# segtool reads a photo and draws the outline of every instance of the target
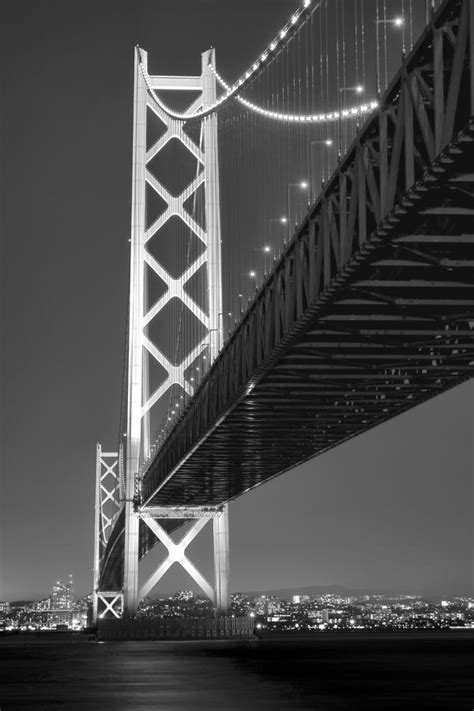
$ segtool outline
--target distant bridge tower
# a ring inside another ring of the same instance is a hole
[[[186,110],[189,115],[216,100],[216,78],[209,66],[216,66],[214,49],[203,53],[201,76],[149,76],[147,66],[147,53],[138,47],[135,51],[133,136],[131,250],[128,337],[128,382],[126,434],[124,445],[124,550],[122,591],[105,591],[105,612],[116,613],[122,603],[124,615],[134,615],[140,599],[147,594],[174,562],[180,563],[214,602],[218,611],[226,611],[228,604],[228,506],[217,509],[189,507],[185,511],[168,505],[149,507],[140,503],[140,477],[146,467],[146,461],[161,443],[152,440],[156,431],[164,433],[192,395],[202,369],[196,363],[212,363],[223,345],[219,177],[216,114],[193,120],[190,128],[178,119],[170,117],[159,100],[160,93],[194,93],[193,100]],[[213,519],[215,581],[212,587],[184,554],[185,549],[209,519]],[[151,530],[168,549],[168,557],[139,590],[140,522]],[[159,523],[163,519],[197,519],[180,543],[175,543]],[[176,180],[176,167],[187,162],[193,172],[180,186]],[[100,616],[100,574],[95,572],[95,617]],[[98,521],[102,521],[98,494]],[[106,599],[116,600],[112,609]],[[99,546],[96,541],[96,560],[99,555]]]

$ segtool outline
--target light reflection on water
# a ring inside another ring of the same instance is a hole
[[[152,642],[122,642],[98,644],[79,636],[36,637],[24,635],[0,639],[0,706],[3,711],[50,711],[55,708],[89,711],[189,711],[209,709],[220,711],[278,711],[389,710],[412,708],[448,709],[454,711],[471,707],[474,694],[473,661],[474,633],[445,634],[325,637],[300,640]]]

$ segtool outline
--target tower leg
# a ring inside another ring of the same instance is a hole
[[[94,588],[92,595],[92,624],[95,625],[97,624],[98,616],[98,595],[96,590]]]
[[[221,514],[213,518],[214,559],[215,581],[215,602],[217,614],[227,614],[229,607],[229,575],[230,571],[229,560],[229,536],[228,513],[228,506],[225,505]]]
[[[144,373],[143,330],[145,267],[144,255],[145,247],[145,187],[147,90],[140,66],[140,57],[146,67],[146,53],[137,49],[135,55],[134,110],[132,167],[133,177],[130,276],[128,364],[128,401],[127,410],[128,416],[126,450],[125,483],[125,528],[123,592],[124,596],[124,614],[128,616],[136,613],[138,602],[139,520],[134,507],[135,481],[140,469],[144,447],[149,448],[148,417],[142,422],[143,387],[147,384],[147,377]]]
[[[125,503],[125,539],[124,562],[124,580],[123,584],[124,602],[124,616],[135,616],[139,602],[138,595],[138,576],[139,554],[139,519],[134,509],[133,501],[127,499]]]

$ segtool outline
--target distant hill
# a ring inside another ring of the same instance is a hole
[[[310,598],[326,594],[336,594],[345,597],[357,597],[365,595],[383,595],[387,596],[405,594],[396,591],[384,589],[359,589],[351,588],[340,585],[312,585],[308,586],[276,589],[253,591],[244,591],[244,594],[251,596],[265,595],[270,596],[275,596],[282,599],[290,599],[295,595],[308,595]]]

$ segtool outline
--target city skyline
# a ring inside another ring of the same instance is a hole
[[[398,631],[468,629],[474,629],[474,597],[459,596],[433,599],[411,594],[349,594],[343,591],[308,592],[296,594],[286,595],[239,592],[231,595],[229,615],[247,630],[247,634],[273,632],[333,632],[363,630],[394,630]],[[77,630],[89,628],[92,609],[92,595],[74,601],[70,595],[71,586],[58,581],[53,588],[52,594],[47,600],[10,603],[0,601],[0,633],[65,630]],[[178,590],[167,597],[146,596],[139,604],[137,616],[145,624],[163,626],[158,636],[168,636],[174,634],[168,624],[175,622],[181,625],[187,621],[192,625],[198,620],[212,619],[215,607],[206,595],[195,595],[192,590]],[[54,598],[63,593],[67,599],[60,605]]]
[[[72,569],[78,590],[84,595],[92,587],[95,441],[112,448],[117,439],[127,282],[130,187],[132,47],[138,42],[149,49],[153,65],[170,74],[195,70],[201,52],[219,36],[218,58],[231,77],[262,42],[262,29],[271,5],[245,3],[229,17],[230,4],[205,4],[198,13],[191,2],[182,2],[185,41],[179,57],[172,51],[176,35],[152,29],[172,23],[168,9],[161,16],[151,2],[119,12],[110,2],[88,3],[89,16],[74,19],[54,0],[45,12],[25,2],[8,5],[8,33],[2,44],[11,66],[4,89],[8,107],[2,129],[6,164],[3,177],[11,176],[4,198],[7,239],[3,280],[6,298],[4,336],[7,350],[3,371],[6,408],[3,414],[1,570],[0,599],[25,599],[42,594],[55,569]],[[289,587],[291,583],[380,587],[382,582],[421,591],[425,587],[442,594],[470,592],[473,585],[472,489],[474,385],[471,381],[283,475],[233,503],[230,510],[231,584],[233,589]],[[285,1],[272,4],[276,28],[295,3]],[[194,544],[197,565],[208,569],[205,537]],[[175,589],[188,579],[173,570],[162,589]],[[46,41],[50,51],[44,56],[40,50]],[[104,76],[111,79],[104,94]],[[248,46],[240,47],[244,35]]]

